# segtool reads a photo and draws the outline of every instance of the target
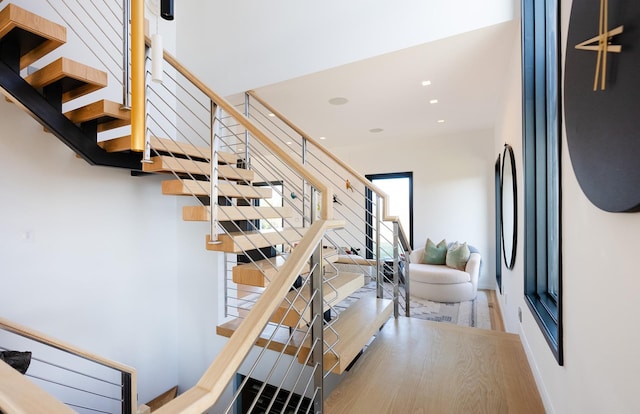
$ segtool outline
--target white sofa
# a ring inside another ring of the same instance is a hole
[[[410,256],[409,272],[411,296],[422,298],[433,301],[442,302],[457,302],[471,300],[476,297],[481,258],[480,253],[471,253],[464,271],[452,268],[445,265],[441,265],[425,264],[421,263],[424,253],[424,248],[420,248],[413,251]]]

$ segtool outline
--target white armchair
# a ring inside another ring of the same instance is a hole
[[[481,259],[480,253],[471,253],[464,271],[456,269],[443,265],[423,264],[421,261],[424,254],[424,248],[420,248],[413,251],[410,256],[409,272],[411,295],[417,297],[439,302],[457,302],[471,300],[476,297]]]

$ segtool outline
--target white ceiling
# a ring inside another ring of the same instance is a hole
[[[503,96],[502,78],[511,59],[520,59],[512,56],[513,45],[519,38],[518,25],[510,21],[401,50],[256,89],[259,95],[314,138],[325,137],[324,145],[331,148],[347,145],[378,145],[391,142],[420,139],[492,128],[499,103]],[[345,97],[350,102],[337,106],[327,103],[333,97]],[[382,128],[384,132],[370,133],[373,128]],[[432,81],[430,86],[421,86],[423,80]],[[429,104],[430,99],[438,99],[438,104]]]

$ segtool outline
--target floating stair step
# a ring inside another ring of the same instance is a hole
[[[97,121],[98,125],[98,132],[102,132],[111,129],[123,126],[130,125],[131,114],[130,111],[123,109],[121,104],[116,102],[105,100],[101,100],[65,113],[65,116],[73,122],[79,124],[90,121]]]
[[[169,152],[175,154],[186,155],[197,158],[209,159],[210,155],[210,151],[209,147],[200,146],[196,146],[188,143],[178,142],[168,139],[155,137],[151,137],[150,140],[151,149],[160,152]],[[127,151],[131,149],[130,143],[131,135],[124,136],[103,141],[98,144],[108,152],[118,152]],[[218,163],[233,164],[237,163],[239,157],[233,153],[223,152],[218,152]]]
[[[98,142],[98,146],[99,146],[107,152],[111,153],[118,152],[131,151],[131,135],[127,135],[120,137],[106,140]]]
[[[393,302],[389,299],[379,299],[372,295],[360,299],[340,314],[339,318],[332,324],[332,329],[324,329],[324,342],[329,345],[335,344],[332,350],[325,353],[323,362],[326,370],[332,369],[333,373],[342,374],[353,360],[379,329],[391,316],[393,309]],[[269,323],[265,328],[256,342],[257,346],[263,347],[290,355],[295,355],[299,347],[298,359],[300,363],[305,363],[310,352],[310,339],[305,340],[305,330],[296,329],[292,331],[287,327]],[[221,336],[230,337],[238,328],[243,319],[237,318],[216,327],[216,333]],[[338,332],[338,337],[334,332]]]
[[[210,162],[197,161],[181,158],[177,158],[167,155],[151,157],[151,163],[143,163],[143,171],[148,172],[170,172],[185,173],[199,175],[210,175]],[[227,165],[218,165],[218,175],[230,180],[238,180],[248,182],[252,181],[254,177],[254,171],[242,169]]]
[[[56,60],[25,78],[28,83],[35,88],[43,88],[50,85],[59,84],[62,90],[62,102],[66,102],[98,90],[107,86],[107,73],[64,57]]]
[[[196,158],[201,158],[209,160],[211,155],[211,150],[209,146],[200,145],[196,145],[186,142],[180,142],[165,138],[154,137],[150,137],[150,141],[151,149],[160,152],[166,152],[176,154],[180,154]],[[239,158],[236,154],[232,153],[219,151],[217,154],[219,164],[229,164],[234,165],[238,162]]]
[[[236,206],[217,206],[218,216],[218,221],[252,220],[281,218],[292,217],[292,208],[287,206],[279,207]],[[183,220],[188,221],[210,221],[211,206],[183,206]]]
[[[274,351],[279,352],[294,356],[298,348],[303,345],[305,333],[300,330],[295,330],[291,333],[289,327],[279,326],[269,322],[256,342],[256,346],[265,347]],[[221,336],[230,337],[238,328],[243,319],[241,318],[237,318],[216,327],[216,333]],[[291,340],[288,339],[291,334]]]
[[[11,41],[18,41],[20,45],[20,69],[24,69],[31,64],[66,42],[66,28],[53,22],[19,7],[13,4],[8,4],[0,13],[0,38],[4,38],[10,35],[17,37]]]
[[[182,180],[167,180],[162,182],[162,193],[166,195],[203,196],[209,196],[210,181]],[[267,199],[272,197],[272,189],[268,187],[258,187],[218,181],[218,195],[231,198],[259,199],[263,198]]]
[[[231,253],[241,253],[244,251],[298,241],[302,238],[306,230],[305,228],[287,228],[283,229],[272,229],[253,231],[231,233],[218,235],[218,239],[219,243],[211,243],[209,234],[207,236],[207,250]]]
[[[393,310],[393,302],[389,299],[378,299],[373,294],[361,298],[341,313],[332,325],[324,330],[324,342],[329,346],[333,345],[333,349],[325,352],[323,364],[326,371],[330,370],[336,374],[342,374],[371,338],[390,317]],[[305,363],[310,351],[310,341],[306,340],[298,356],[299,363]]]
[[[308,286],[303,286],[300,296],[296,300],[297,290],[293,290],[287,294],[287,298],[274,313],[270,321],[278,323],[282,320],[282,324],[290,327],[303,326],[310,322],[311,318],[310,308],[307,307],[309,296],[309,290]],[[328,310],[330,305],[334,305],[343,300],[364,285],[364,275],[361,273],[345,272],[340,272],[337,276],[326,282],[323,286],[324,311]],[[289,307],[291,302],[293,302],[293,306]]]
[[[270,280],[273,280],[276,274],[284,264],[286,260],[286,256],[279,255],[271,258],[255,261],[251,263],[242,264],[234,266],[232,270],[232,278],[235,283],[260,287],[266,287]],[[332,263],[339,259],[334,249],[323,249],[323,263]],[[308,272],[309,268],[307,263],[301,272]]]

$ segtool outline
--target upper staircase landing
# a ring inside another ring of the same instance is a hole
[[[0,13],[0,38],[4,40],[11,38],[9,41],[13,44],[19,45],[19,68],[23,69],[66,42],[66,28],[21,8],[13,4],[8,4]]]
[[[495,331],[465,327],[411,318],[400,317],[386,323],[367,350],[358,360],[341,383],[337,386],[325,401],[324,409],[332,414],[371,413],[474,413],[481,414],[516,413],[541,414],[545,411],[518,335]]]

